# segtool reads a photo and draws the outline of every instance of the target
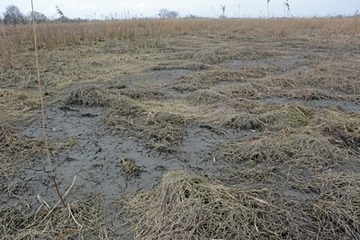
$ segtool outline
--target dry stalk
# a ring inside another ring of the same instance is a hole
[[[32,14],[32,24],[33,28],[34,44],[35,56],[38,84],[38,88],[41,107],[41,117],[44,141],[46,154],[51,173],[51,178],[54,184],[57,193],[64,207],[66,207],[65,201],[64,200],[60,192],[55,173],[54,166],[54,165],[51,159],[49,147],[47,134],[47,130],[45,118],[46,116],[44,104],[43,93],[43,88],[40,77],[40,71],[39,62],[38,51],[37,49],[38,47],[36,30],[35,17],[35,13],[33,5],[33,0],[31,0]]]

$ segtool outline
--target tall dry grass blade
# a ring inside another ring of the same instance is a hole
[[[36,67],[38,83],[38,90],[40,94],[39,93],[41,108],[41,117],[43,133],[45,147],[47,158],[51,173],[51,178],[54,184],[57,193],[60,199],[64,206],[65,208],[66,206],[65,202],[60,192],[59,187],[57,182],[54,168],[55,168],[53,163],[51,160],[47,134],[46,117],[44,102],[43,95],[43,88],[40,77],[40,71],[39,62],[38,51],[37,47],[38,47],[36,30],[35,17],[35,13],[33,5],[33,0],[31,0],[32,16],[33,35],[34,37],[34,45],[35,55]]]

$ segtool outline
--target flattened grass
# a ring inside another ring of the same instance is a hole
[[[121,133],[121,134],[134,136],[139,138],[145,142],[145,146],[153,150],[162,152],[173,153],[176,149],[177,145],[182,141],[182,130],[186,120],[186,117],[184,117],[180,114],[173,113],[174,109],[171,109],[163,108],[161,103],[157,102],[152,102],[146,99],[132,99],[126,96],[120,95],[112,104],[110,111],[105,121],[111,131]]]
[[[260,239],[319,238],[324,239],[341,237],[342,238],[357,238],[360,229],[359,218],[359,207],[355,204],[359,202],[359,193],[360,188],[358,176],[345,176],[327,174],[323,176],[319,175],[312,179],[318,187],[319,195],[315,195],[311,198],[300,199],[295,196],[288,196],[265,186],[248,185],[232,187],[220,181],[200,175],[196,175],[183,171],[173,171],[163,176],[159,185],[152,191],[140,192],[121,200],[118,205],[120,214],[126,213],[126,221],[131,222],[133,227],[132,232],[135,238],[152,238],[211,239]]]
[[[206,19],[188,20],[137,20],[45,25],[39,27],[41,73],[52,100],[62,99],[63,90],[56,87],[71,87],[78,82],[80,87],[70,93],[66,103],[84,106],[102,106],[106,113],[105,122],[111,131],[141,138],[148,148],[173,154],[183,138],[182,131],[187,122],[202,123],[235,130],[256,130],[260,132],[257,137],[220,146],[215,155],[216,164],[226,168],[222,180],[192,172],[177,171],[166,174],[154,190],[127,196],[120,211],[130,214],[129,220],[134,226],[134,238],[221,239],[359,239],[359,169],[358,165],[360,120],[359,114],[347,114],[336,108],[321,109],[306,107],[307,101],[332,99],[359,102],[359,71],[356,52],[359,40],[358,18],[337,19],[285,19],[261,20],[230,19],[215,21]],[[22,137],[19,131],[5,124],[33,115],[39,104],[39,96],[32,89],[33,53],[30,45],[33,38],[32,29],[27,25],[15,27],[1,25],[4,34],[0,37],[0,80],[5,84],[0,91],[0,106],[4,111],[0,127],[0,174],[5,176],[21,165],[18,161],[42,156],[42,143]],[[37,210],[25,205],[1,210],[1,227],[6,239],[27,238],[63,239],[119,238],[104,220],[106,214],[98,200],[86,199],[71,204],[66,208],[49,209],[44,206]],[[189,69],[186,75],[161,84],[138,79],[140,73],[146,75],[153,71],[159,76],[163,76],[162,70]],[[14,197],[27,186],[21,181],[6,182],[0,184],[1,193]],[[299,99],[300,104],[287,104],[280,106],[267,106],[260,103],[264,98],[276,96]],[[175,99],[165,97],[167,88],[180,92]],[[118,89],[106,89],[106,81],[116,81]],[[125,171],[130,174],[138,169],[130,162]],[[83,87],[88,82],[96,82],[97,87]],[[295,64],[287,62],[289,56]]]
[[[4,123],[0,125],[0,161],[1,159],[0,168],[0,172],[2,176],[10,175],[12,173],[18,168],[19,168],[30,163],[40,155],[40,156],[45,154],[44,144],[40,141],[24,138],[26,137],[21,136],[17,130],[9,124]]]
[[[93,107],[94,106],[107,106],[111,103],[111,99],[109,95],[109,91],[106,91],[106,90],[99,86],[87,86],[83,87],[81,86],[71,91],[68,97],[65,102],[65,104],[72,105],[77,105]]]
[[[28,205],[21,205],[17,208],[1,209],[0,215],[2,216],[0,223],[2,231],[2,238],[7,239],[90,239],[97,235],[100,238],[106,239],[112,236],[112,231],[109,226],[105,225],[105,219],[107,212],[103,205],[103,198],[99,195],[94,195],[82,201],[78,201],[68,204],[67,207],[46,207],[44,200],[41,201],[45,204],[38,209],[34,209]]]
[[[287,105],[271,107],[262,105],[257,105],[257,108],[249,109],[239,107],[238,112],[230,111],[226,114],[222,115],[219,120],[215,120],[222,126],[242,130],[276,130],[290,128],[302,127],[307,126],[312,118],[313,114],[311,110],[299,105],[293,104],[285,104]]]
[[[249,140],[231,144],[225,147],[219,151],[219,158],[225,161],[241,164],[244,163],[254,166],[260,163],[270,163],[273,165],[280,163],[288,163],[294,165],[301,165],[311,169],[319,169],[328,166],[333,166],[344,160],[343,158],[344,152],[340,149],[328,141],[329,140],[318,133],[296,133],[272,135],[258,139]]]

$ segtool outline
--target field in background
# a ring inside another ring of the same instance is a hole
[[[337,19],[260,19],[132,20],[62,24],[39,24],[38,29],[40,75],[44,90],[51,158],[54,162],[61,192],[65,195],[66,207],[61,205],[50,180],[40,121],[40,101],[37,82],[32,26],[0,26],[0,199],[0,238],[9,239],[134,239],[172,238],[187,239],[287,239],[291,238],[348,239],[360,238],[360,18]]]

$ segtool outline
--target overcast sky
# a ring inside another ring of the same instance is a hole
[[[34,0],[34,6],[36,11],[44,13],[46,16],[57,18],[55,4],[59,7],[67,17],[73,18],[77,17],[86,18],[90,18],[95,15],[98,18],[117,14],[117,16],[125,18],[134,17],[156,17],[160,9],[165,8],[169,10],[176,11],[183,17],[190,14],[205,17],[218,17],[221,13],[221,6],[225,5],[225,15],[228,17],[267,17],[267,11],[266,0],[164,0]],[[360,11],[360,0],[288,0],[290,5],[290,15],[298,17],[327,16],[329,15],[334,16],[339,14],[346,15],[353,15],[357,9]],[[3,13],[8,5],[16,5],[22,12],[27,14],[31,9],[31,0],[0,0],[0,12]],[[270,0],[270,16],[277,17],[288,16],[284,6],[284,0]]]

